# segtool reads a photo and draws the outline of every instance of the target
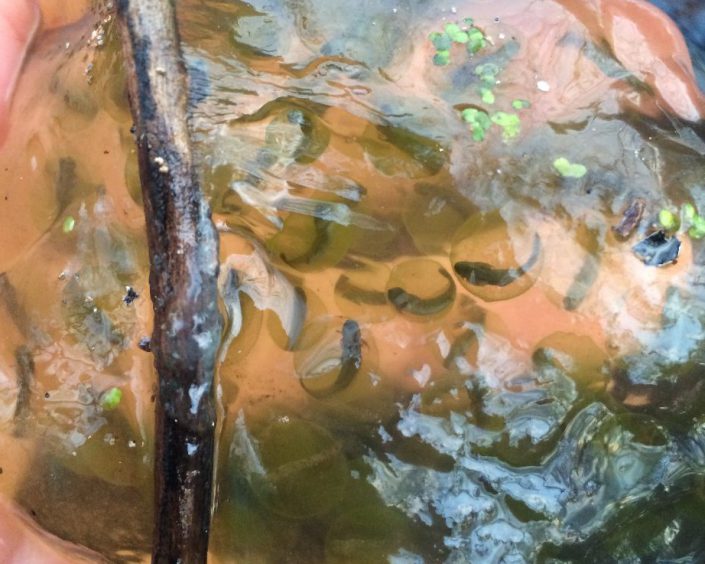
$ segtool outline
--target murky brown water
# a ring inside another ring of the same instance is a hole
[[[657,227],[662,208],[677,214],[687,202],[705,212],[703,143],[700,117],[705,105],[689,74],[687,53],[674,27],[645,5],[628,0],[599,3],[467,0],[454,6],[411,0],[342,3],[323,0],[232,2],[180,1],[179,18],[192,87],[191,111],[195,150],[221,238],[221,289],[229,326],[220,365],[221,426],[217,500],[211,549],[213,562],[453,562],[692,561],[702,557],[703,399],[702,242],[681,229],[678,262],[660,268],[644,265],[631,248]],[[138,341],[150,333],[146,243],[117,38],[104,12],[58,16],[47,2],[46,28],[28,62],[14,105],[10,139],[0,155],[2,187],[0,234],[0,413],[3,456],[0,493],[24,507],[48,531],[119,561],[142,561],[150,551],[153,369]],[[635,200],[644,201],[643,219],[626,241],[611,230]],[[123,393],[116,410],[108,403],[116,387]]]

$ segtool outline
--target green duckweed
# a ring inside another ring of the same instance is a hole
[[[520,133],[521,127],[519,115],[512,113],[501,112],[492,113],[491,121],[503,129],[503,137],[505,140],[514,138]]]
[[[68,233],[72,232],[75,227],[76,222],[74,217],[72,216],[67,216],[64,220],[62,225],[62,229],[64,233]]]
[[[468,32],[464,31],[457,24],[451,23],[447,23],[444,29],[445,34],[449,37],[451,41],[464,44],[469,42],[469,36]]]
[[[493,63],[486,63],[478,65],[474,70],[474,73],[486,86],[491,87],[496,84],[497,77],[500,71],[499,66]]]
[[[662,209],[659,213],[659,222],[665,229],[669,231],[673,231],[677,230],[679,226],[679,222],[677,217],[674,213],[667,209]]]
[[[478,141],[484,141],[487,132],[491,126],[492,122],[488,114],[484,111],[473,108],[467,108],[461,112],[462,117],[465,122],[469,124],[472,132],[473,140]]]
[[[433,32],[429,35],[429,39],[437,51],[442,51],[449,50],[452,45],[452,40],[447,34],[438,32]]]
[[[114,387],[107,390],[102,396],[100,400],[101,407],[107,411],[112,411],[118,407],[122,399],[123,394],[121,388]]]
[[[686,232],[692,239],[699,239],[705,237],[705,218],[699,215],[694,205],[688,202],[681,206],[680,210],[677,212],[664,208],[659,211],[658,218],[659,225],[665,230],[673,233],[677,231]]]
[[[582,178],[587,173],[587,169],[584,165],[576,163],[571,163],[566,157],[559,157],[553,162],[553,166],[560,175],[566,178]]]
[[[685,203],[681,209],[681,214],[684,222],[692,222],[696,215],[696,211],[693,205],[689,203]]]
[[[486,88],[482,88],[481,91],[481,98],[484,104],[494,104],[495,100],[495,96],[491,89]]]
[[[450,60],[450,50],[441,50],[436,52],[433,59],[434,64],[438,66],[444,66],[449,64]]]
[[[443,32],[431,32],[428,37],[436,51],[433,57],[433,63],[438,66],[445,66],[450,63],[451,49],[454,44],[465,45],[467,52],[471,55],[476,54],[487,45],[487,40],[484,32],[472,24],[472,18],[466,18],[463,25],[451,22],[447,23],[444,27]]]
[[[485,36],[483,32],[477,28],[473,27],[469,29],[468,34],[467,49],[470,54],[476,54],[487,45],[487,41]]]
[[[696,215],[691,222],[691,226],[688,231],[689,236],[694,239],[700,239],[705,237],[705,218],[698,215]]]

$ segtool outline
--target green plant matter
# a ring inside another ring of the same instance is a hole
[[[104,392],[100,400],[100,404],[103,409],[107,411],[111,411],[117,408],[121,402],[123,394],[121,388],[113,387]]]
[[[491,89],[486,88],[482,88],[480,89],[481,97],[482,101],[487,104],[494,104],[495,100],[495,96]]]
[[[469,38],[468,32],[463,30],[457,24],[451,23],[447,23],[444,29],[445,33],[449,38],[453,42],[464,44],[469,42]]]
[[[68,233],[72,232],[75,227],[76,222],[73,216],[67,216],[64,220],[62,225],[62,229],[64,233]]]
[[[481,80],[481,85],[478,90],[483,103],[488,104],[494,104],[495,100],[495,95],[492,89],[493,89],[497,82],[497,76],[501,69],[494,63],[483,63],[474,68],[474,74]]]
[[[452,46],[453,41],[451,39],[446,33],[433,32],[429,35],[429,39],[435,47],[437,51],[445,51],[449,50]]]
[[[465,45],[468,53],[473,54],[478,52],[487,45],[487,41],[486,36],[482,30],[474,26],[472,18],[466,18],[463,25],[456,23],[447,23],[442,32],[432,32],[428,37],[436,51],[433,57],[434,64],[438,66],[445,66],[449,64],[451,60],[451,50],[454,44]]]
[[[582,178],[587,173],[587,169],[584,165],[576,163],[571,163],[566,157],[560,157],[553,161],[553,166],[560,175],[566,178]]]
[[[499,111],[492,114],[491,121],[503,129],[503,137],[505,140],[514,138],[520,133],[521,127],[519,115],[512,113],[507,113]]]
[[[705,218],[698,215],[693,219],[692,224],[688,231],[688,233],[691,238],[698,239],[705,237]]]
[[[447,23],[442,32],[433,32],[428,36],[435,49],[433,61],[436,66],[445,66],[451,63],[452,47],[457,44],[464,44],[469,54],[474,55],[487,46],[489,41],[484,32],[476,26],[472,18],[464,18],[463,25],[456,23]],[[519,115],[512,112],[498,111],[491,113],[482,107],[475,106],[461,110],[461,117],[469,125],[473,140],[479,142],[484,140],[493,124],[499,127],[502,131],[502,137],[506,142],[518,136],[521,130],[521,121]],[[494,105],[498,100],[494,89],[498,82],[498,76],[501,70],[500,66],[493,62],[484,62],[476,66],[473,71],[480,83],[477,90],[480,101],[484,106]],[[520,110],[530,108],[529,100],[516,99],[511,102],[513,110]]]
[[[467,46],[468,53],[475,54],[487,45],[487,40],[483,32],[477,28],[472,27],[468,33],[469,39]]]
[[[497,77],[500,71],[499,66],[493,63],[484,63],[475,67],[474,74],[483,82],[486,87],[493,87],[496,83]]]
[[[450,50],[438,50],[434,56],[433,61],[437,66],[443,66],[449,64],[450,60]]]
[[[671,231],[676,231],[678,228],[680,223],[676,214],[667,209],[662,209],[659,213],[659,222],[666,230]]]
[[[464,121],[470,125],[473,138],[476,141],[483,141],[489,128],[491,127],[492,121],[488,114],[484,111],[473,108],[467,108],[462,111],[461,114]]]
[[[687,232],[690,237],[694,239],[700,239],[705,237],[705,218],[699,215],[694,205],[690,203],[686,203],[681,206],[680,211],[675,213],[667,208],[660,210],[658,217],[660,226],[667,231],[674,233],[679,230],[682,232]]]

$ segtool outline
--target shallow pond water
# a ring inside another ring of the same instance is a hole
[[[177,7],[191,87],[190,112],[199,169],[220,235],[222,308],[227,320],[219,367],[219,450],[211,554],[212,562],[691,562],[704,558],[705,401],[703,267],[705,148],[701,118],[705,101],[693,78],[685,45],[673,24],[647,5],[632,1],[468,0],[451,5],[421,0],[365,1],[350,5],[324,0],[228,2],[184,0]],[[118,561],[143,561],[150,550],[154,375],[146,343],[151,324],[144,222],[119,46],[110,13],[102,6],[74,23],[42,34],[16,95],[10,140],[0,156],[4,185],[0,258],[0,412],[4,453],[0,492],[28,510],[44,529]]]

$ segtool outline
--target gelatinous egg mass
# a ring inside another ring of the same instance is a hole
[[[475,214],[462,225],[454,237],[451,253],[451,261],[456,274],[463,286],[474,295],[486,301],[498,301],[513,298],[528,290],[535,282],[541,267],[541,241],[538,235],[532,232],[529,227],[519,221],[510,225],[505,221],[499,211]]]
[[[353,320],[334,317],[320,319],[305,327],[297,345],[294,359],[296,372],[304,389],[312,396],[318,399],[328,398],[344,392],[358,377],[364,380],[366,371],[376,360],[376,354],[368,341],[363,342],[363,333],[358,323]]]
[[[447,252],[454,233],[463,223],[473,209],[469,202],[450,189],[427,183],[418,183],[412,192],[408,195],[403,215],[404,225],[411,236],[417,249],[421,252],[431,254],[442,252]]]
[[[394,307],[401,312],[421,318],[435,316],[445,311],[453,304],[456,293],[456,287],[453,278],[442,265],[432,259],[411,259],[398,264],[392,271],[390,278],[387,284],[387,297]]]
[[[266,472],[264,476],[255,473],[250,476],[256,495],[269,507],[278,514],[295,519],[304,519],[329,511],[342,496],[349,475],[346,461],[338,441],[325,429],[311,422],[287,416],[280,418],[268,426],[257,436],[261,465]]]
[[[368,262],[355,263],[352,268],[347,269],[342,272],[335,284],[335,295],[336,303],[343,313],[350,316],[355,316],[359,319],[367,321],[380,321],[390,317],[394,312],[389,306],[386,294],[386,285],[390,275],[390,270],[384,263]]]

